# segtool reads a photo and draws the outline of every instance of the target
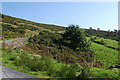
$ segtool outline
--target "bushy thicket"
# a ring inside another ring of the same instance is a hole
[[[75,50],[73,50],[70,46],[66,45],[66,43],[63,39],[62,35],[59,33],[52,33],[48,31],[44,31],[44,30],[40,32],[38,33],[40,34],[33,36],[35,37],[31,37],[28,39],[28,43],[27,46],[31,47],[34,51],[43,56],[50,56],[57,60],[57,61],[61,61],[68,64],[71,63],[69,64],[73,64],[77,62],[82,64],[83,60],[85,60],[89,62],[93,60],[92,59],[90,60],[91,57],[93,57],[93,52],[89,50],[83,51],[85,50],[81,51],[81,49]],[[90,56],[87,58],[85,58],[85,56]]]
[[[66,41],[67,45],[73,49],[76,50],[76,48],[80,49],[81,50],[88,50],[88,49],[90,45],[91,44],[87,41],[86,36],[84,33],[84,32],[81,31],[78,25],[69,25],[67,29],[66,27],[65,33],[63,34],[62,35],[64,41]]]

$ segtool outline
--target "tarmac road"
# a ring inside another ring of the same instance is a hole
[[[13,70],[11,68],[3,67],[2,65],[2,78],[38,78],[33,76],[32,76],[24,73]]]

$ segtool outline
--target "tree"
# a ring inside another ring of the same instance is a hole
[[[92,27],[89,27],[90,30],[92,30]]]
[[[84,33],[80,30],[78,25],[69,25],[68,28],[67,27],[64,34],[62,34],[63,40],[67,43],[69,47],[75,50],[78,48],[81,50],[87,50],[90,44],[88,42]]]
[[[110,30],[107,31],[110,32]]]
[[[117,31],[118,30],[114,29],[114,32],[117,33]]]
[[[100,30],[100,28],[97,28],[97,30]]]

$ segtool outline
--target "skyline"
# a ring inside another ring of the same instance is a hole
[[[113,31],[115,29],[119,30],[118,29],[118,12],[117,10],[118,6],[117,2],[70,2],[37,2],[39,3],[33,2],[3,2],[2,5],[2,12],[3,14],[15,17],[40,23],[47,24],[51,24],[61,26],[67,26],[71,24],[76,24],[80,26],[82,28],[84,28],[89,29],[87,28],[92,27],[94,29],[100,28],[102,30],[109,30]]]

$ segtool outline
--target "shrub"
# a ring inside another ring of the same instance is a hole
[[[80,30],[78,25],[69,25],[67,29],[66,27],[66,30],[64,34],[62,36],[64,40],[68,45],[69,47],[75,50],[77,49],[75,48],[79,48],[81,50],[87,50],[90,44],[88,42],[84,33]]]
[[[75,78],[76,77],[74,68],[70,67],[71,66],[62,65],[61,69],[60,70],[57,75],[58,77],[67,78]]]
[[[104,40],[99,41],[104,45],[106,45],[106,42],[105,44]]]

